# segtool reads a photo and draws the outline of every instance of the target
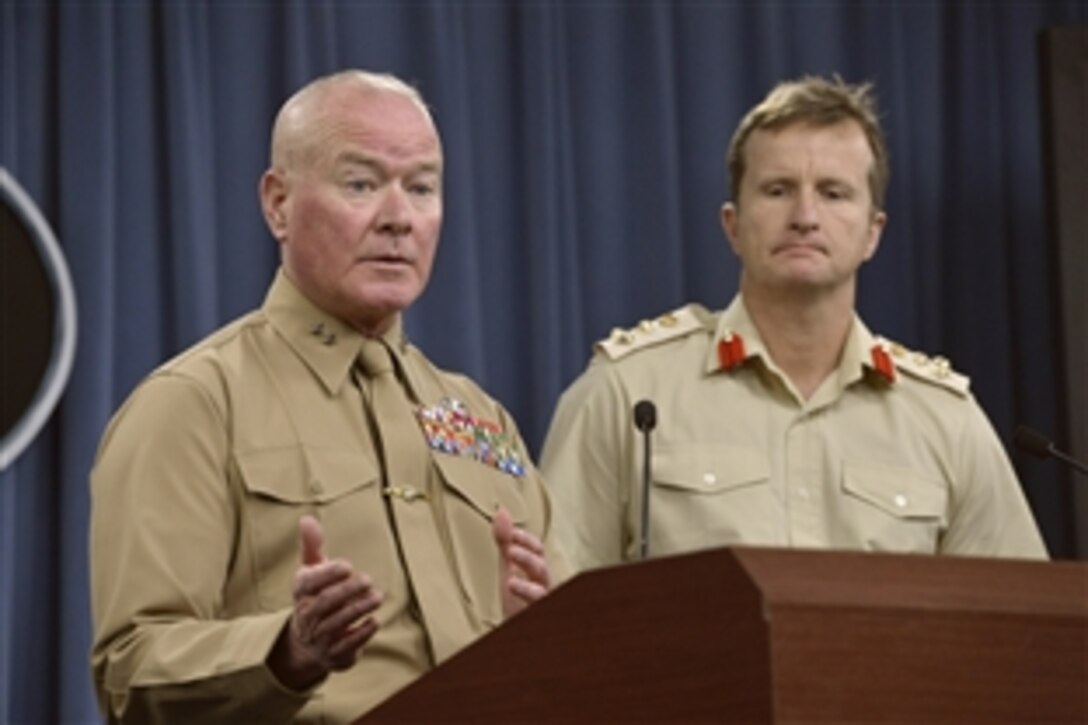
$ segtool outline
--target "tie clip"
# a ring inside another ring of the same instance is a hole
[[[399,498],[407,502],[411,502],[417,499],[427,501],[428,497],[426,493],[418,490],[413,487],[388,486],[382,489],[383,496]]]

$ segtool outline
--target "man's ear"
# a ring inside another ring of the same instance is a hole
[[[287,179],[281,170],[274,168],[270,168],[263,174],[259,183],[259,196],[264,217],[272,236],[281,242],[286,238],[289,188]]]
[[[723,231],[734,253],[738,253],[737,246],[737,235],[738,211],[735,202],[727,202],[722,205],[720,212],[720,220]]]
[[[872,216],[870,224],[869,236],[866,253],[864,257],[866,261],[870,260],[876,252],[882,236],[882,232],[886,225],[887,221],[887,216],[885,212],[881,211],[877,211]]]

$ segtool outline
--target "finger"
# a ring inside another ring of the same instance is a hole
[[[324,543],[323,531],[318,521],[313,516],[305,515],[299,521],[300,547],[300,558],[303,565],[315,565],[324,561],[323,547]]]
[[[372,588],[371,580],[364,574],[354,574],[341,581],[328,585],[311,597],[306,606],[306,612],[312,626],[316,626],[322,620],[330,616],[338,610],[354,601],[361,601],[376,593]]]
[[[527,530],[519,528],[513,528],[513,544],[529,550],[539,555],[544,555],[544,547],[540,539],[531,532]]]
[[[304,565],[296,570],[293,593],[296,601],[302,598],[316,596],[324,589],[349,578],[355,573],[350,564],[341,560],[326,562],[309,566]]]
[[[511,551],[511,561],[521,573],[522,577],[550,589],[550,573],[547,561],[544,557],[519,547],[514,547]]]
[[[493,517],[493,532],[496,543],[505,557],[506,550],[510,545],[514,537],[514,530],[511,517],[509,513],[504,507],[500,506]]]
[[[355,627],[359,621],[372,614],[379,608],[383,598],[380,592],[370,590],[365,597],[354,599],[346,602],[340,607],[320,618],[313,631],[314,638],[319,641],[334,641],[343,636],[344,632]]]
[[[292,634],[294,639],[328,668],[328,652],[332,642],[343,636],[345,631],[353,628],[359,620],[375,611],[382,601],[382,595],[370,587],[369,579],[356,576],[355,581],[324,590],[321,595],[305,598],[297,603],[292,618]],[[329,605],[343,596],[355,596],[330,609]],[[361,590],[355,588],[362,585]]]
[[[517,579],[513,578],[507,581],[507,588],[512,595],[526,603],[532,603],[542,598],[548,593],[548,589],[540,584],[531,581],[526,579]]]
[[[330,665],[330,669],[339,670],[347,669],[353,666],[358,656],[359,650],[372,638],[379,628],[377,621],[372,618],[367,618],[356,627],[349,630],[341,637],[331,644],[328,651],[328,658]]]

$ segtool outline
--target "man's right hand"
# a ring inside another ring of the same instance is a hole
[[[354,664],[359,650],[377,632],[378,624],[373,615],[382,601],[382,596],[366,574],[357,572],[346,560],[326,560],[323,551],[323,532],[317,520],[310,516],[303,516],[299,523],[301,564],[296,572],[293,591],[294,611],[275,644],[269,658],[269,667],[280,682],[291,689],[300,691],[316,685],[331,671],[348,669]]]

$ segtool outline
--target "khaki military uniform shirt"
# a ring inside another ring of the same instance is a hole
[[[653,433],[649,547],[651,556],[733,544],[1038,558],[1047,554],[1012,468],[995,433],[968,390],[968,383],[941,359],[931,360],[873,336],[856,317],[838,368],[807,401],[774,365],[739,297],[719,316],[693,305],[628,331],[617,331],[599,347],[587,371],[561,397],[540,460],[557,513],[557,535],[575,570],[638,558],[641,524],[642,436],[632,422],[632,407],[643,398],[656,404],[657,425]]]
[[[519,524],[546,540],[554,577],[561,577],[563,566],[549,540],[549,501],[510,416],[468,378],[438,370],[396,330],[386,336],[421,412],[419,437],[427,480],[407,482],[383,479],[381,460],[364,400],[369,381],[355,370],[362,336],[308,302],[280,272],[262,308],[219,331],[148,376],[119,411],[107,428],[92,475],[91,565],[95,635],[92,662],[96,690],[110,720],[194,722],[349,722],[502,620],[498,551],[491,531],[491,516],[502,504]],[[380,627],[351,670],[333,674],[311,692],[293,693],[278,685],[265,662],[291,611],[293,575],[299,564],[298,520],[304,513],[318,517],[324,530],[326,556],[346,559],[371,578],[386,597],[376,614]],[[476,445],[481,435],[490,443],[486,450]],[[423,586],[431,599],[412,595]]]

